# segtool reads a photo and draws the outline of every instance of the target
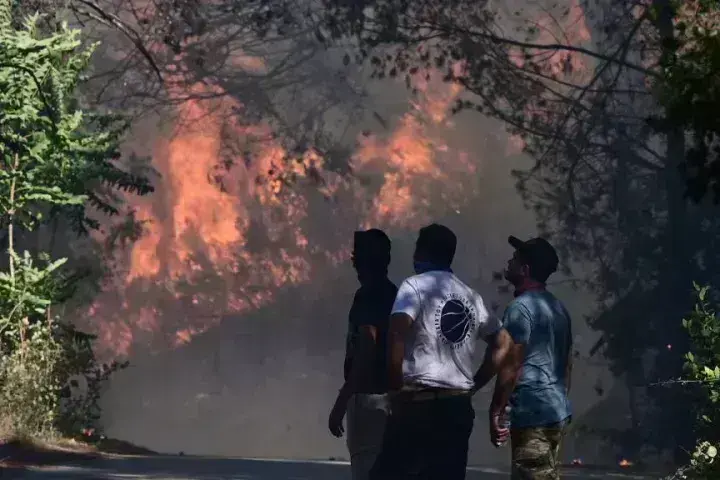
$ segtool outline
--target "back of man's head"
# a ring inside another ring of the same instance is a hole
[[[360,267],[375,270],[387,270],[391,259],[391,242],[388,236],[381,229],[370,229],[368,230],[355,232],[353,255],[354,260]]]
[[[434,223],[420,229],[418,239],[416,245],[416,253],[423,257],[422,260],[434,263],[440,267],[449,267],[453,261],[456,250],[457,242],[457,237],[448,227]]]

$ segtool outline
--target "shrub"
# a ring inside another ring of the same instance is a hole
[[[92,337],[77,331],[70,323],[55,316],[52,309],[72,296],[77,278],[66,268],[66,259],[52,260],[48,254],[26,252],[17,254],[18,233],[31,232],[52,221],[61,219],[82,234],[98,224],[86,215],[86,206],[108,214],[117,214],[115,188],[142,195],[153,191],[146,178],[129,173],[118,167],[120,139],[128,127],[126,120],[118,116],[81,110],[75,90],[89,64],[92,49],[82,48],[78,31],[64,26],[46,36],[39,31],[37,15],[27,20],[23,28],[15,29],[10,0],[0,0],[0,232],[8,235],[0,240],[7,243],[7,271],[0,271],[0,420],[7,434],[28,436],[60,433],[76,435],[84,428],[96,429],[99,412],[100,385],[122,364],[99,365],[92,353]]]
[[[699,387],[700,395],[696,408],[698,412],[696,430],[699,440],[695,450],[692,454],[690,464],[682,468],[669,478],[678,479],[692,478],[714,480],[720,479],[720,459],[717,454],[720,449],[720,317],[708,298],[709,288],[695,285],[696,304],[693,310],[682,322],[690,337],[691,351],[686,354],[686,376],[679,381],[682,385],[691,385]]]

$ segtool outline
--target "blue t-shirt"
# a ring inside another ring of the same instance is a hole
[[[542,290],[524,292],[513,300],[506,309],[503,318],[503,325],[515,342],[525,344],[525,356],[520,377],[511,398],[511,425],[518,428],[543,426],[563,421],[571,415],[571,406],[567,396],[566,381],[567,366],[572,345],[571,321],[568,312],[559,300],[549,292]]]

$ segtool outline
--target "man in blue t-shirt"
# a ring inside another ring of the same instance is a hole
[[[512,359],[517,372],[515,388],[510,399],[510,429],[498,428],[499,418],[491,419],[491,434],[493,442],[503,443],[510,435],[512,454],[512,479],[553,480],[559,478],[559,453],[562,436],[571,418],[571,406],[568,398],[572,363],[572,338],[570,317],[564,305],[551,293],[546,290],[546,281],[557,269],[559,261],[555,249],[543,238],[535,238],[524,242],[511,235],[508,240],[515,250],[513,257],[508,262],[505,278],[514,285],[515,297],[504,312],[503,325],[514,341]],[[497,405],[490,411],[501,412],[503,406]]]

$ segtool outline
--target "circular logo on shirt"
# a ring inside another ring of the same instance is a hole
[[[439,304],[435,312],[435,323],[437,332],[439,337],[444,343],[452,345],[453,348],[459,348],[464,342],[473,333],[477,326],[476,317],[477,319],[476,309],[473,303],[463,296],[456,294],[447,294]]]

